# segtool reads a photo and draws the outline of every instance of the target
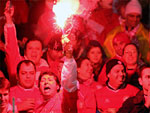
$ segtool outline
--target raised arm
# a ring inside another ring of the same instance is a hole
[[[65,49],[65,56],[66,54],[65,62],[64,62],[61,74],[61,84],[64,89],[69,92],[73,92],[77,90],[77,67],[76,62],[73,57],[72,54],[72,50],[70,49],[71,45],[69,44],[67,44],[64,49]]]
[[[12,19],[14,12],[14,8],[10,3],[10,2],[9,0],[6,4],[5,11],[4,13],[6,18],[6,23],[4,27],[5,42],[6,58],[6,62],[8,70],[9,76],[9,77],[11,84],[12,85],[16,84],[16,76],[15,78],[16,72],[16,68],[18,63],[21,59],[21,57],[19,51],[18,42],[17,44],[16,30],[15,26],[12,20]]]
[[[62,107],[63,113],[77,113],[77,96],[78,98],[77,94],[78,90],[77,89],[77,66],[75,61],[72,55],[73,50],[71,48],[70,50],[71,46],[70,44],[67,44],[64,49],[65,51],[66,58],[62,69],[61,78],[61,84],[63,88],[63,96]]]

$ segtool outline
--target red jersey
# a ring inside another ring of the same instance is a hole
[[[99,90],[97,90],[96,95],[97,106],[98,108],[99,109],[103,111],[109,108],[116,108],[117,110],[121,107],[123,102],[130,97],[135,96],[136,94],[139,90],[139,89],[131,85],[127,85],[126,87],[121,89],[115,90],[111,89],[107,86],[104,87]]]

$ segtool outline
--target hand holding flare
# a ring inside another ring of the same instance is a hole
[[[69,42],[70,43],[66,43],[64,47],[65,56],[69,59],[72,58],[73,54],[73,49],[71,43]]]

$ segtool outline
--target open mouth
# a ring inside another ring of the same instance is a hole
[[[119,81],[123,83],[125,80],[124,78],[123,78]]]
[[[44,87],[44,91],[49,91],[50,89],[50,87]]]

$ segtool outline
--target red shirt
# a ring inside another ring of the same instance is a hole
[[[36,106],[40,103],[42,99],[42,95],[40,93],[39,89],[35,87],[34,87],[30,89],[25,89],[22,87],[18,85],[17,86],[11,87],[10,90],[10,103],[14,103],[12,101],[14,97],[15,101],[15,105],[17,105],[22,102],[28,99],[34,99],[35,101],[35,106]]]
[[[135,94],[140,90],[135,87],[131,85],[127,85],[126,87],[121,89],[115,90],[111,89],[107,86],[104,87],[99,90],[97,90],[96,95],[97,107],[103,111],[109,108],[116,108],[117,110],[121,107],[123,102],[127,99],[132,96],[133,96],[137,95]]]

